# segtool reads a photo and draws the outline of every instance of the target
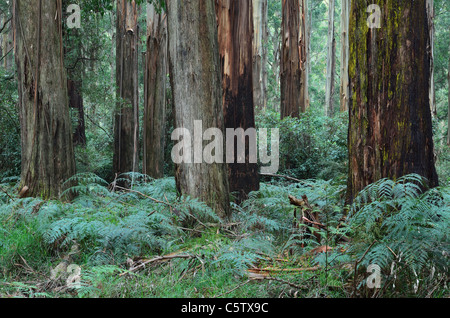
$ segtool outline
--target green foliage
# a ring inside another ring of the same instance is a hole
[[[450,252],[449,230],[450,226],[450,197],[448,188],[434,189],[423,192],[426,182],[419,175],[409,175],[394,181],[385,178],[369,186],[360,193],[351,208],[349,221],[354,237],[350,250],[357,258],[361,258],[366,253],[360,264],[364,269],[370,264],[375,264],[381,267],[389,282],[396,281],[392,293],[396,292],[406,295],[418,288],[413,286],[415,282],[411,277],[416,277],[420,282],[420,293],[426,293],[428,285],[435,283],[431,278],[443,275],[448,275],[448,256]]]
[[[267,127],[280,129],[280,173],[295,177],[301,179],[309,179],[314,178],[327,180],[341,177],[342,179],[347,172],[347,164],[346,166],[348,152],[346,147],[347,143],[346,115],[342,114],[338,117],[332,119],[328,117],[317,115],[316,112],[310,109],[299,118],[287,118],[280,120],[277,112],[267,110],[264,114],[260,113],[257,117],[257,127],[263,128]]]

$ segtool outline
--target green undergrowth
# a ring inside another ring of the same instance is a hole
[[[240,205],[233,205],[233,218],[221,221],[205,203],[189,198],[177,196],[174,178],[152,180],[140,174],[127,174],[122,181],[131,183],[131,190],[125,190],[92,174],[81,174],[66,183],[78,185],[67,188],[77,196],[72,202],[46,201],[36,198],[18,199],[13,193],[14,183],[1,184],[0,199],[0,297],[127,297],[131,298],[228,297],[368,297],[424,296],[448,297],[448,256],[449,188],[437,189],[424,192],[414,185],[420,181],[417,176],[409,176],[396,182],[383,180],[365,190],[349,209],[350,215],[346,218],[347,209],[344,204],[345,185],[331,181],[309,180],[292,184],[275,180],[261,184],[261,190],[253,193]],[[384,284],[383,289],[371,290],[366,286],[367,266],[374,263],[380,266]],[[322,228],[299,222],[299,216],[308,212],[316,213]],[[289,195],[297,199],[308,198],[308,208],[290,205]],[[63,270],[58,274],[53,274],[63,263]]]

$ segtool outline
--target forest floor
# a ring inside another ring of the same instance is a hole
[[[137,181],[130,191],[117,192],[95,175],[85,174],[76,177],[79,185],[71,190],[79,195],[71,202],[18,199],[13,195],[14,183],[3,184],[0,196],[0,298],[224,298],[298,298],[393,297],[450,297],[448,272],[450,188],[415,195],[412,183],[385,181],[378,184],[374,192],[391,191],[358,206],[344,207],[345,184],[314,180],[297,183],[265,183],[242,204],[233,206],[233,217],[226,221],[219,220],[207,206],[189,198],[177,198],[174,180],[170,178],[151,182]],[[361,220],[351,214],[357,208],[361,216],[368,210],[379,211],[379,218]],[[405,212],[415,221],[411,223],[391,219],[394,204],[397,216]],[[370,264],[379,267],[380,286],[374,286],[378,277],[371,276]],[[425,220],[419,220],[417,216],[425,207],[430,213]],[[397,244],[400,239],[382,231],[386,228],[401,236],[403,243]],[[423,225],[420,238],[411,228]],[[399,185],[406,196],[395,192]],[[432,214],[439,210],[439,218]],[[411,209],[402,209],[408,204]],[[403,223],[402,228],[393,229]]]

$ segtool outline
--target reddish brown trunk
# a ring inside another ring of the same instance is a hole
[[[307,108],[307,59],[306,54],[307,50],[306,29],[306,17],[305,12],[307,12],[306,4],[306,0],[282,0],[282,35],[281,72],[281,118],[289,117],[299,117],[300,112],[305,112]]]
[[[234,129],[241,128],[245,130],[255,127],[255,122],[253,92],[253,74],[252,70],[253,60],[252,40],[253,30],[252,1],[230,0],[217,0],[218,31],[220,58],[222,69],[223,103],[225,127]],[[259,177],[257,163],[250,163],[249,154],[246,150],[245,163],[237,163],[237,150],[235,146],[235,154],[234,163],[228,163],[229,169],[229,175],[230,191],[236,193],[238,201],[245,199],[250,192],[259,190]],[[249,141],[246,137],[245,145],[247,150],[249,149]]]
[[[415,173],[427,178],[431,186],[438,186],[438,180],[434,163],[433,141],[429,94],[430,72],[430,53],[428,49],[430,42],[430,35],[428,28],[425,0],[412,1],[408,0],[399,0],[396,4],[386,0],[380,1],[382,28],[368,28],[366,11],[371,1],[353,1],[350,22],[350,50],[349,73],[350,77],[349,144],[349,156],[350,160],[348,198],[350,202],[367,185],[385,177],[395,179],[408,174]]]

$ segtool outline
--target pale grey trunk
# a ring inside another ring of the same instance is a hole
[[[224,125],[222,102],[221,68],[219,64],[219,54],[217,26],[214,0],[197,0],[193,1],[181,0],[171,0],[167,2],[168,16],[169,56],[170,73],[175,115],[175,127],[187,129],[190,133],[194,134],[194,121],[201,120],[204,129],[217,128],[223,131]],[[197,198],[212,207],[220,217],[226,217],[230,215],[230,203],[227,164],[221,163],[208,164],[204,163],[182,163],[176,166],[176,181],[178,191],[183,195]]]
[[[62,10],[57,1],[35,0],[14,1],[15,54],[18,80],[19,113],[21,128],[22,168],[21,181],[24,196],[39,196],[45,198],[57,198],[63,193],[63,183],[75,174],[75,163],[72,139],[72,129],[69,114],[68,97],[66,71],[63,64],[62,33]]]
[[[261,109],[265,109],[267,106],[267,46],[268,28],[267,30],[268,22],[268,0],[253,0],[253,24],[254,28],[253,45],[253,97],[256,108]]]
[[[335,41],[334,22],[335,0],[329,0],[328,23],[328,38],[327,45],[328,49],[327,58],[327,73],[326,84],[325,107],[325,111],[328,116],[332,117],[334,112],[333,99],[334,88],[335,68]]]
[[[342,0],[341,23],[341,54],[340,77],[340,108],[341,112],[347,111],[349,106],[349,77],[348,73],[349,57],[349,21],[351,4],[351,0]]]

